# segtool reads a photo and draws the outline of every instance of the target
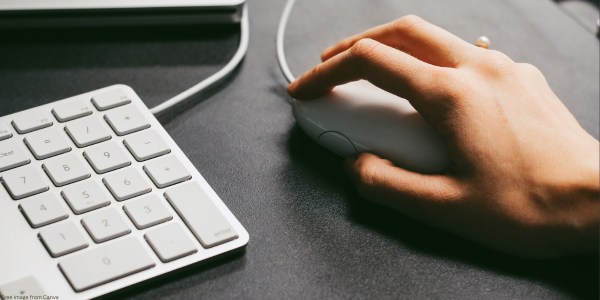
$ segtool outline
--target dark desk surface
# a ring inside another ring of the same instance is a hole
[[[251,39],[248,53],[244,62],[228,80],[158,118],[199,170],[250,233],[251,238],[246,252],[133,288],[115,296],[133,299],[182,299],[195,298],[218,299],[340,299],[357,298],[380,299],[598,299],[599,289],[598,257],[573,257],[550,261],[533,261],[518,259],[486,249],[361,199],[341,170],[342,160],[314,143],[295,125],[275,56],[274,38],[284,1],[250,0]],[[473,43],[480,34],[490,37],[494,49],[505,52],[516,61],[532,63],[542,70],[553,89],[589,133],[599,138],[599,44],[597,39],[565,15],[548,0],[445,0],[396,1],[392,0],[298,0],[288,26],[286,48],[291,69],[297,76],[318,62],[320,50],[341,38],[410,13],[417,14]],[[131,85],[150,108],[213,73],[226,63],[236,50],[240,30],[235,26],[199,26],[191,27],[0,31],[0,115],[8,114],[116,83]]]

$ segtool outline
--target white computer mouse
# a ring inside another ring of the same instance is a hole
[[[367,81],[362,80],[335,87],[332,92],[323,97],[310,101],[295,100],[293,104],[293,114],[300,127],[314,140],[326,148],[344,157],[359,152],[369,152],[391,161],[397,166],[413,171],[423,173],[438,173],[450,163],[447,147],[437,131],[404,99],[378,88]]]

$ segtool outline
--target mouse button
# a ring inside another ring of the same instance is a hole
[[[321,145],[341,156],[344,157],[357,153],[355,148],[351,141],[342,134],[338,132],[333,131],[329,131],[324,133],[319,136],[318,141]]]

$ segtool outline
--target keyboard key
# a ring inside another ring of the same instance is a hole
[[[53,124],[51,117],[46,113],[40,110],[36,110],[38,111],[27,112],[19,114],[13,119],[12,124],[14,126],[18,133],[22,134],[48,127]]]
[[[65,187],[61,193],[62,197],[64,198],[75,214],[81,214],[110,204],[109,194],[94,180],[88,180],[83,182],[71,185]]]
[[[132,163],[126,153],[118,143],[114,141],[110,141],[85,149],[84,155],[97,173],[104,173],[127,166]]]
[[[205,248],[209,248],[232,240],[237,238],[238,234],[228,221],[197,182],[193,181],[169,189],[165,192],[165,196],[196,237]]]
[[[52,112],[59,122],[64,122],[68,121],[88,115],[92,114],[93,110],[89,101],[85,99],[74,101],[67,104],[60,105],[53,108]]]
[[[73,221],[66,221],[58,224],[46,227],[40,230],[39,235],[42,242],[52,257],[57,257],[83,249],[89,246],[89,245],[78,227]]]
[[[119,106],[130,103],[131,99],[127,96],[123,90],[119,89],[109,91],[93,96],[92,102],[98,110],[107,110]]]
[[[71,152],[70,154],[62,155],[44,162],[42,167],[56,186],[62,186],[91,177],[90,173],[81,160],[79,156]]]
[[[148,195],[127,204],[123,206],[124,210],[138,229],[143,229],[171,220],[173,217],[157,195]]]
[[[53,194],[47,193],[45,194],[30,198],[21,202],[19,206],[24,215],[34,229],[40,227],[68,218],[68,213],[61,205],[58,198]]]
[[[188,180],[192,177],[187,170],[175,155],[168,156],[157,159],[145,164],[143,168],[150,177],[157,187],[161,188],[181,182]]]
[[[82,119],[70,122],[66,124],[65,129],[75,144],[80,148],[104,141],[109,140],[111,136],[109,131],[102,122],[102,121],[94,117],[88,117]]]
[[[59,262],[59,267],[75,291],[79,292],[150,268],[155,266],[154,260],[136,237],[131,237],[87,251],[73,255]]]
[[[103,181],[115,198],[120,201],[135,197],[147,193],[151,191],[151,187],[138,170],[134,168],[129,168],[112,173],[104,177]]]
[[[111,208],[104,209],[94,213],[84,216],[81,221],[83,225],[96,243],[101,243],[130,233],[132,231],[116,209],[111,207]]]
[[[39,172],[34,166],[30,165],[11,170],[2,174],[2,181],[13,199],[20,199],[49,190],[49,187]]]
[[[8,127],[2,122],[0,122],[0,140],[2,140],[7,139],[12,137],[12,133]]]
[[[124,143],[129,150],[137,161],[142,161],[146,160],[169,153],[171,151],[167,145],[158,134],[155,130],[147,130],[128,136],[124,139]]]
[[[11,140],[4,141],[0,141],[0,172],[17,167],[27,164],[31,161],[30,160],[20,145],[19,141]]]
[[[71,147],[67,141],[56,128],[50,128],[27,135],[24,140],[25,143],[37,159],[39,160],[64,153],[70,151]]]
[[[42,297],[47,294],[42,288],[34,276],[29,276],[24,278],[4,284],[5,285],[0,286],[0,295],[4,296],[4,299],[9,299],[8,297],[9,295],[11,298],[18,299],[12,296],[19,295],[17,296],[26,295],[30,299],[31,296]]]
[[[182,227],[182,226],[177,223],[172,223],[152,230],[146,233],[144,236],[147,241],[161,260],[166,263],[191,254],[197,252],[197,248]]]
[[[110,125],[117,134],[121,136],[150,127],[150,124],[136,107],[132,105],[112,110],[106,113],[105,118]]]

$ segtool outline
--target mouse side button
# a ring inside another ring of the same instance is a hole
[[[333,152],[343,157],[346,157],[357,153],[355,148],[351,141],[342,134],[338,132],[333,131],[329,131],[324,133],[319,136],[318,141],[321,145]]]

